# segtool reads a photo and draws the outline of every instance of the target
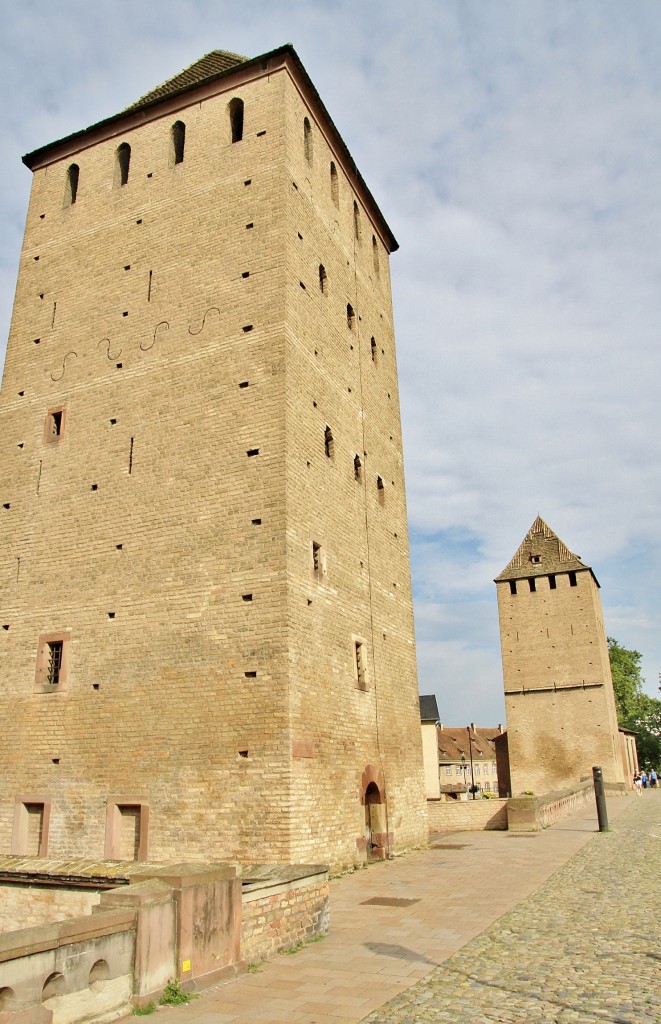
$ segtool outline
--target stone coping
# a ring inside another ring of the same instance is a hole
[[[328,865],[301,865],[279,864],[250,864],[243,866],[242,881],[242,888],[244,893],[256,891],[260,889],[283,885],[315,876],[328,876],[330,870]]]
[[[104,911],[91,915],[85,915],[70,919],[0,933],[0,963],[79,942],[86,942],[96,938],[130,930],[135,927],[135,910],[125,909]]]
[[[240,865],[234,862],[175,862],[121,861],[76,859],[72,860],[17,856],[0,857],[0,883],[23,884],[74,888],[109,889],[132,884],[148,879],[158,878],[176,887],[204,882],[214,878],[241,877],[243,892],[250,892],[266,886],[280,885],[318,875],[328,875],[329,865],[311,865],[268,863]]]

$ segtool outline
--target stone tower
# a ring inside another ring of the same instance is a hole
[[[500,626],[512,795],[531,790],[537,795],[569,786],[591,775],[592,765],[602,765],[605,781],[623,783],[617,720],[607,646],[597,580],[590,567],[573,554],[539,516],[507,567],[496,579]]]
[[[33,182],[0,402],[0,662],[2,667],[0,851],[58,856],[352,863],[417,844],[427,838],[389,259],[398,245],[294,50],[288,45],[251,60],[217,50],[115,116],[27,155]]]

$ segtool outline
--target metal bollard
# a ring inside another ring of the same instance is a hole
[[[601,766],[593,766],[592,770],[593,774],[594,787],[598,817],[599,831],[604,832],[608,831],[608,819],[602,772]]]

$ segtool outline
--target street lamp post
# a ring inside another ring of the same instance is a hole
[[[472,799],[475,800],[476,799],[475,792],[474,771],[472,749],[472,745],[471,730],[470,726],[467,727],[469,746],[470,765],[471,777],[471,787]]]
[[[464,784],[466,793],[466,799],[468,799],[468,788],[467,777],[468,765],[466,761],[465,755],[462,751],[461,758],[461,769],[463,773]]]

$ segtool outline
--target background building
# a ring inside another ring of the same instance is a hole
[[[601,765],[605,781],[619,784],[626,780],[616,714],[608,652],[597,579],[591,568],[570,551],[541,518],[537,517],[510,563],[496,579],[500,625],[512,796],[527,790],[539,794],[567,787],[591,775],[592,765]]]
[[[0,616],[2,774],[0,849],[62,857],[199,858],[350,863],[422,842],[426,827],[389,258],[398,245],[292,47],[286,46],[251,60],[216,50],[121,113],[26,156],[33,182],[0,402]]]

